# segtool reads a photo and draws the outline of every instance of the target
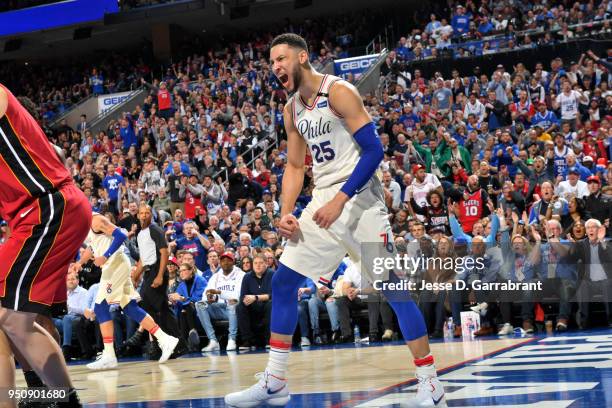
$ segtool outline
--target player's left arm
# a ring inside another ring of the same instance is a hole
[[[2,118],[5,114],[8,107],[8,96],[6,92],[3,87],[0,87],[0,118]]]
[[[112,223],[104,216],[97,215],[92,218],[92,229],[95,231],[101,232],[113,239],[106,252],[101,256],[95,257],[94,262],[97,266],[102,266],[106,261],[109,258],[118,250],[127,238],[127,234],[123,230]]]
[[[329,91],[329,103],[339,115],[343,117],[350,132],[361,149],[361,156],[352,174],[332,200],[315,212],[313,219],[321,228],[328,228],[339,217],[346,202],[371,179],[384,156],[382,145],[371,117],[365,109],[360,95],[354,86],[344,81],[340,81],[334,84]]]

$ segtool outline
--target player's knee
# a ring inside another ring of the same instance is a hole
[[[135,300],[132,299],[123,309],[126,315],[138,323],[142,322],[147,315],[147,313],[140,307],[138,305]]]
[[[94,312],[96,316],[96,318],[100,324],[110,321],[112,318],[110,311],[110,307],[106,301],[107,300],[104,300],[100,303],[96,303],[94,307]]]

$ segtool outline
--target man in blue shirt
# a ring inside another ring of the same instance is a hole
[[[468,32],[469,30],[470,19],[469,16],[465,15],[465,11],[462,5],[457,5],[456,13],[453,17],[451,21],[451,25],[453,29],[453,34],[456,36],[460,36]]]
[[[445,87],[444,81],[441,77],[436,80],[436,85],[437,89],[433,93],[433,106],[439,111],[444,114],[448,112],[453,102],[453,98],[452,91],[448,88]]]
[[[316,296],[317,289],[315,283],[310,278],[306,278],[301,288],[298,289],[298,321],[300,330],[301,342],[301,347],[306,347],[311,345],[309,337],[309,326],[308,322],[309,310],[309,300],[314,295]]]
[[[218,272],[220,269],[220,262],[218,254],[214,250],[208,252],[207,259],[207,263],[208,267],[203,273],[203,277],[208,281],[212,277],[214,273]]]
[[[403,124],[405,129],[408,131],[415,130],[417,125],[420,121],[418,115],[414,114],[413,110],[413,106],[410,104],[406,104],[404,107],[404,113],[399,117],[399,122]]]
[[[211,246],[210,241],[198,231],[195,222],[191,221],[188,221],[183,224],[183,237],[178,239],[176,245],[177,251],[186,250],[193,254],[196,266],[199,271],[204,271],[208,265],[206,263],[208,250]]]
[[[131,117],[127,116],[125,118],[121,119],[120,124],[120,133],[123,143],[123,147],[126,152],[131,146],[137,146],[137,140],[132,121],[131,122]]]
[[[557,129],[560,123],[558,118],[552,111],[548,111],[547,107],[545,103],[539,103],[536,110],[538,110],[531,120],[531,126],[535,126],[538,125],[544,129],[544,133],[549,133]]]
[[[503,131],[500,139],[500,143],[496,145],[493,149],[493,157],[491,161],[491,164],[498,168],[502,165],[508,166],[508,169],[511,176],[514,176],[516,173],[516,167],[513,162],[512,158],[514,154],[514,156],[518,156],[519,152],[517,145],[513,143],[512,137],[508,131]]]
[[[489,34],[494,28],[493,26],[486,15],[481,17],[481,21],[478,27],[478,31],[481,35],[485,36]]]
[[[92,89],[92,93],[96,95],[100,95],[104,93],[104,79],[102,75],[103,74],[98,73],[97,69],[93,67],[92,74],[89,79],[90,84]]]
[[[111,163],[107,167],[107,175],[104,179],[102,184],[106,192],[108,204],[108,210],[116,214],[118,211],[118,204],[120,196],[125,193],[126,188],[125,185],[125,181],[123,177],[115,172],[115,165]]]

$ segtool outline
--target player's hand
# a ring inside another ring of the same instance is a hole
[[[101,267],[107,260],[108,259],[104,256],[99,256],[94,258],[94,264],[99,267]]]
[[[327,229],[334,223],[341,214],[344,207],[344,200],[336,196],[322,207],[318,209],[315,213],[312,218],[320,228]]]
[[[299,230],[299,224],[297,218],[292,214],[286,214],[281,218],[278,229],[281,235],[285,238],[291,238],[293,234]]]
[[[154,288],[160,287],[163,283],[163,276],[156,276],[156,277],[153,282],[152,281],[151,287]]]

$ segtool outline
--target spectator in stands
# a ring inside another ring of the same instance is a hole
[[[195,265],[198,270],[202,271],[206,269],[206,264],[207,254],[212,245],[208,239],[202,234],[198,230],[196,223],[192,221],[188,221],[183,224],[183,237],[178,239],[176,242],[176,251],[185,250],[190,252],[195,259]]]
[[[89,85],[91,86],[91,90],[92,94],[96,95],[100,95],[105,93],[104,88],[104,78],[102,74],[98,72],[97,68],[93,68],[91,75],[89,79]]]
[[[207,280],[196,273],[196,267],[192,264],[184,262],[180,266],[179,272],[181,281],[174,293],[169,294],[168,299],[174,306],[175,313],[177,314],[182,337],[188,339],[189,351],[199,351],[199,335],[196,329],[196,303],[201,301],[204,291],[207,286]]]
[[[573,245],[565,246],[557,243],[553,246],[558,252],[567,256],[571,259],[581,260],[583,264],[579,273],[579,279],[576,296],[579,303],[579,311],[580,319],[578,324],[582,328],[588,327],[590,323],[590,305],[595,294],[601,294],[609,327],[612,327],[612,312],[610,299],[611,293],[611,283],[610,268],[605,268],[612,263],[612,248],[605,243],[606,227],[595,219],[589,219],[586,224],[587,239],[580,241]]]
[[[303,285],[298,290],[298,318],[301,340],[300,347],[307,347],[311,345],[311,342],[309,336],[309,323],[308,319],[309,315],[309,302],[312,296],[316,295],[317,289],[312,279],[306,278]]]
[[[453,29],[453,34],[456,36],[461,36],[467,33],[469,29],[471,18],[470,16],[465,14],[465,8],[461,5],[456,6],[456,13],[452,18],[451,25]]]
[[[88,305],[88,291],[78,285],[78,277],[73,273],[69,273],[66,279],[67,293],[68,298],[67,305],[67,313],[61,317],[54,319],[55,326],[62,335],[62,351],[66,361],[70,361],[72,353],[71,349],[72,343],[73,332],[78,324],[84,324],[84,312]]]
[[[253,270],[244,275],[242,282],[240,293],[240,299],[236,309],[239,329],[241,337],[241,349],[249,349],[254,346],[263,347],[268,344],[270,333],[269,327],[271,308],[271,282],[273,274],[272,270],[268,268],[264,256],[257,254],[253,258]]]
[[[206,352],[218,351],[220,348],[212,322],[215,320],[229,320],[229,337],[226,349],[228,351],[236,350],[236,339],[238,328],[238,324],[236,314],[236,307],[240,298],[241,288],[244,272],[235,266],[235,258],[233,252],[227,251],[220,256],[221,271],[214,274],[208,282],[203,296],[201,301],[197,303],[196,308],[198,317],[206,333],[209,340],[208,345],[201,351]]]
[[[342,295],[336,299],[341,335],[337,342],[342,343],[354,341],[350,311],[359,311],[367,308],[367,304],[362,299],[364,295],[361,294],[361,273],[346,257],[344,262],[348,263],[343,278],[341,291]],[[353,323],[357,326],[359,323],[356,319]],[[371,330],[373,332],[378,330]]]
[[[116,173],[115,165],[111,163],[107,167],[107,174],[102,183],[104,188],[106,197],[105,198],[108,204],[108,210],[117,215],[120,196],[126,195],[126,184],[124,178],[120,175]]]

